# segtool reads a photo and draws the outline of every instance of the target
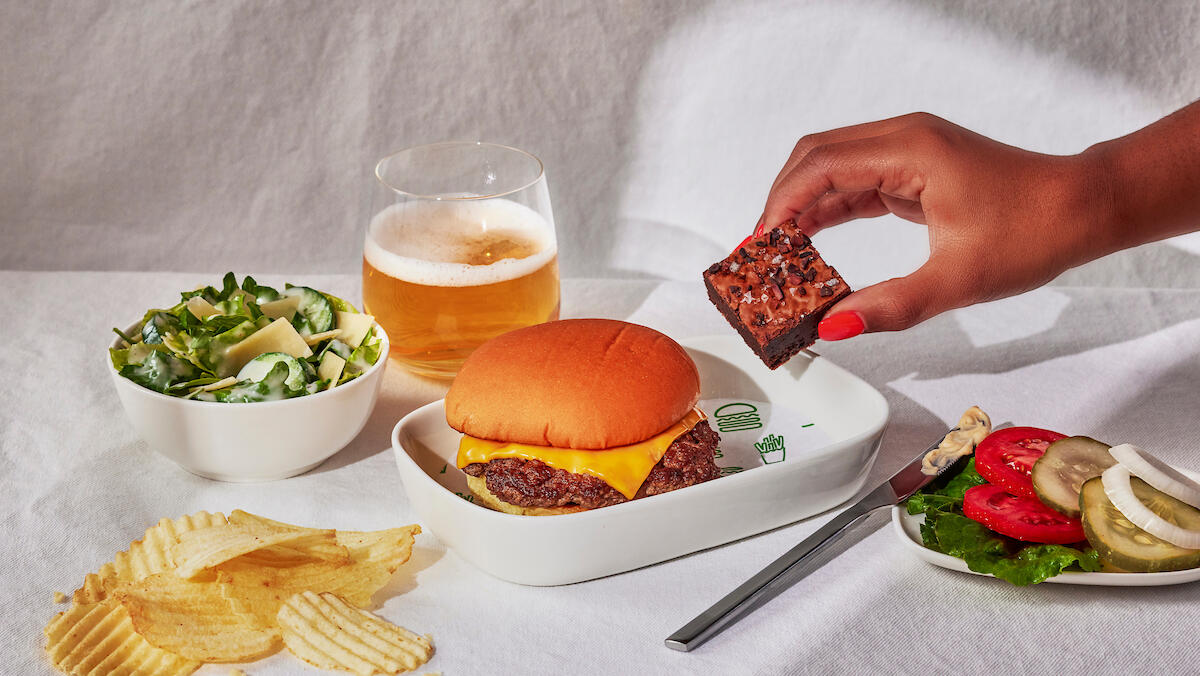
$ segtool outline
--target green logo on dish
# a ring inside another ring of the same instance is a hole
[[[754,444],[765,464],[772,464],[784,461],[786,457],[785,441],[783,436],[774,434],[770,434]]]
[[[754,405],[743,402],[734,402],[722,406],[714,411],[713,416],[717,422],[719,432],[729,432],[742,431],[761,428],[763,425],[757,409]]]

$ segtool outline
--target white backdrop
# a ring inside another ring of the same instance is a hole
[[[1138,128],[1200,96],[1200,5],[1194,2],[1097,2],[867,0],[739,3],[566,0],[562,2],[4,2],[0,10],[0,268],[14,269],[163,270],[338,273],[357,270],[373,160],[406,145],[446,139],[489,139],[529,149],[546,160],[567,276],[629,276],[691,279],[753,226],[770,182],[797,137],[805,133],[915,110],[927,110],[1015,145],[1065,154]],[[928,251],[923,229],[887,217],[821,234],[822,251],[857,286],[915,269]],[[1071,274],[1059,283],[1200,286],[1199,245],[1195,237],[1122,254]],[[685,257],[670,255],[679,237],[695,239]]]

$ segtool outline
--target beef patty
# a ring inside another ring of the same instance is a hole
[[[626,497],[601,479],[553,468],[540,461],[515,458],[499,458],[486,463],[471,463],[462,470],[473,477],[485,477],[488,490],[505,502],[522,507],[558,507],[578,505],[590,509],[626,502]],[[705,419],[674,441],[640,487],[634,499],[663,493],[717,478],[720,474],[714,460],[714,451],[720,439]]]

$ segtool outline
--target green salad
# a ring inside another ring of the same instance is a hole
[[[964,560],[972,571],[989,574],[1017,585],[1037,584],[1070,569],[1094,572],[1102,568],[1096,551],[1089,547],[1082,549],[1067,545],[1026,542],[1002,535],[965,516],[963,510],[964,497],[968,489],[989,483],[976,469],[975,458],[971,458],[960,471],[947,481],[942,479],[907,500],[906,509],[909,514],[925,514],[925,519],[920,529],[924,546]]]
[[[380,357],[382,340],[375,330],[373,316],[361,313],[341,298],[307,287],[287,284],[282,291],[258,284],[248,275],[239,286],[233,272],[225,274],[220,288],[209,286],[182,293],[180,302],[168,309],[149,309],[132,336],[114,327],[124,346],[110,349],[111,362],[120,375],[150,390],[187,399],[236,403],[278,400],[311,394],[345,384],[368,370]]]

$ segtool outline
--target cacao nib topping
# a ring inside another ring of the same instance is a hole
[[[800,323],[833,298],[845,293],[845,284],[812,247],[810,239],[797,230],[793,223],[785,223],[749,240],[737,248],[717,266],[709,267],[704,276],[711,294],[717,294],[725,299],[717,305],[727,307],[738,314],[737,325],[757,336]]]
[[[704,274],[709,297],[769,368],[775,368],[817,338],[816,324],[833,300],[849,293],[848,285],[811,245],[811,240],[799,230],[792,220],[750,238],[726,257],[720,274]]]

